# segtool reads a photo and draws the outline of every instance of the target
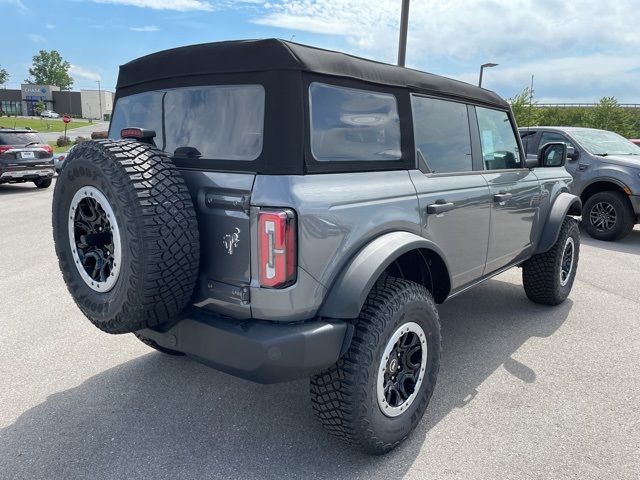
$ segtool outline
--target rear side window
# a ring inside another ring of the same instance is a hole
[[[140,127],[156,130],[155,144],[173,157],[248,161],[255,160],[262,153],[264,123],[265,91],[261,85],[227,85],[190,87],[151,91],[120,98],[116,103],[110,130],[110,138],[119,137],[120,129],[128,127]]]
[[[482,107],[476,107],[477,117],[481,142],[483,159],[486,170],[494,170],[522,168],[521,157],[516,136],[508,115],[506,112]]]
[[[331,85],[314,82],[309,86],[311,126],[311,150],[314,157],[318,162],[341,161],[392,161],[401,159],[400,126],[397,103],[395,95]]]
[[[35,133],[27,133],[29,132],[22,133],[4,132],[0,132],[0,145],[25,145],[31,143],[42,143],[40,137]]]
[[[414,129],[414,133],[417,155],[425,161],[430,171],[434,173],[445,173],[471,171],[473,169],[468,112],[466,104],[437,99],[429,98],[412,95],[412,106]]]

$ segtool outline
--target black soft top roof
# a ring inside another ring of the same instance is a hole
[[[151,54],[126,63],[120,67],[117,88],[125,88],[148,82],[196,75],[227,74],[281,70],[302,71],[356,79],[377,84],[411,88],[420,91],[446,95],[507,108],[508,104],[495,93],[463,82],[415,70],[374,61],[334,51],[326,50],[277,39],[216,42],[176,48]]]

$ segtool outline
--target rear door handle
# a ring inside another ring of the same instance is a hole
[[[506,201],[512,198],[512,194],[510,193],[502,192],[498,194],[495,194],[493,198],[494,202],[499,203],[505,202]]]
[[[447,202],[444,200],[438,200],[433,204],[427,205],[427,214],[438,214],[446,212],[451,210],[455,208],[454,202]]]

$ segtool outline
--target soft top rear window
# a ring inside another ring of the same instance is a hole
[[[313,82],[309,87],[311,126],[311,150],[314,157],[318,162],[341,161],[392,161],[401,159],[400,126],[397,103],[394,95],[390,94]]]
[[[261,85],[215,85],[167,89],[150,91],[119,98],[116,103],[111,124],[109,136],[113,138],[119,138],[121,129],[128,127],[138,127],[152,129],[156,131],[155,144],[173,157],[249,161],[257,159],[262,152],[264,123],[265,91]]]
[[[41,139],[36,133],[20,132],[0,132],[0,145],[24,145],[35,142],[41,143]]]

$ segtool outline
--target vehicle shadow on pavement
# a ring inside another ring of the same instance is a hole
[[[36,188],[32,181],[27,183],[17,184],[4,184],[0,185],[0,195],[18,194],[23,193],[34,193],[40,191],[46,191],[41,189]]]
[[[581,229],[581,242],[586,245],[604,249],[609,251],[623,253],[640,254],[640,227],[636,226],[634,230],[630,232],[627,236],[620,240],[612,242],[597,240],[589,236],[584,229]]]
[[[153,352],[96,375],[75,388],[52,395],[44,402],[21,415],[15,423],[0,430],[0,470],[2,478],[125,478],[129,479],[190,478],[399,478],[406,474],[422,450],[428,455],[429,445],[425,438],[429,431],[451,412],[472,402],[479,386],[501,366],[525,383],[536,382],[536,373],[510,356],[531,337],[549,337],[563,324],[572,306],[570,299],[559,307],[544,307],[527,301],[521,286],[497,280],[493,280],[441,306],[443,345],[442,366],[435,394],[425,417],[412,436],[400,447],[386,456],[370,457],[327,435],[313,418],[308,397],[308,382],[303,380],[277,385],[260,385],[237,379],[203,366],[183,357],[172,357]]]

